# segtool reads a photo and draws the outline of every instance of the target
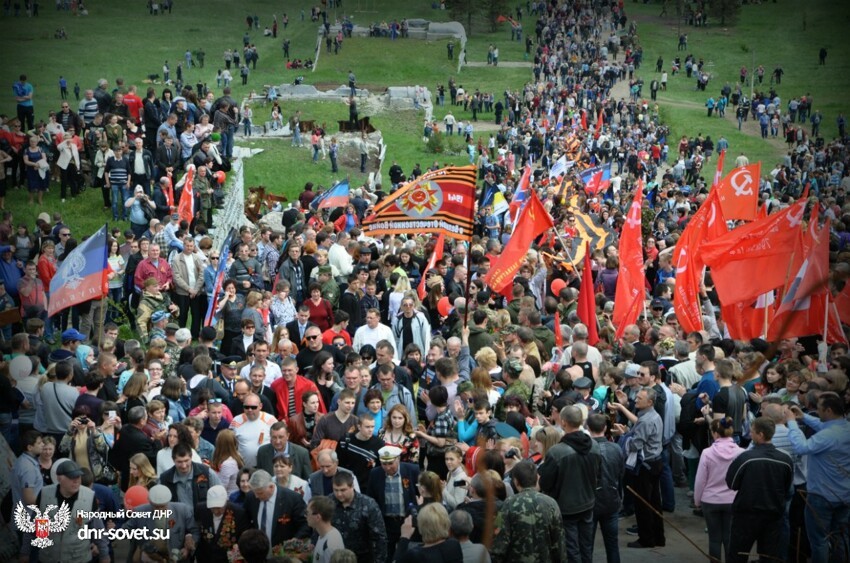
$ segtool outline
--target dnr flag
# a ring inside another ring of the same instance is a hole
[[[426,234],[442,233],[449,237],[470,242],[472,235],[475,201],[476,166],[470,165],[461,167],[449,167],[424,174],[412,182],[406,184],[375,207],[374,214],[363,220],[363,231],[365,235],[370,236],[401,234]]]
[[[51,316],[71,306],[94,299],[101,299],[107,292],[107,275],[109,271],[107,257],[107,225],[103,227],[73,250],[63,262],[50,282],[50,295],[47,314]]]

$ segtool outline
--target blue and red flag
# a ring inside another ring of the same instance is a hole
[[[107,256],[107,225],[104,226],[74,249],[62,263],[50,283],[50,296],[48,306],[48,316],[52,316],[58,312],[74,305],[95,299],[101,299],[108,291],[108,283],[107,278],[109,270]]]
[[[212,297],[209,301],[204,320],[204,326],[211,326],[213,323],[215,309],[218,303],[218,299],[227,269],[227,264],[230,252],[231,244],[236,232],[235,229],[231,229],[224,241],[219,256],[219,262],[214,279]]]
[[[319,195],[310,203],[310,207],[316,210],[327,208],[335,208],[348,206],[349,200],[349,195],[350,189],[348,179],[336,184],[323,193]]]
[[[586,191],[588,195],[595,195],[602,191],[607,190],[610,184],[611,174],[611,162],[600,166],[587,169],[580,174],[580,178],[584,185]]]

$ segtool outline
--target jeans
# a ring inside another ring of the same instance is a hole
[[[666,544],[663,519],[650,509],[644,502],[648,502],[656,511],[661,512],[661,496],[659,483],[662,463],[659,459],[652,462],[645,462],[653,468],[642,467],[637,475],[627,473],[625,477],[625,484],[630,485],[643,500],[635,498],[635,513],[638,529],[638,540],[644,547],[660,547]]]
[[[662,502],[662,509],[667,512],[675,512],[675,492],[673,480],[673,475],[671,465],[672,446],[669,443],[663,447],[662,454],[663,465],[660,477],[660,483]]]
[[[303,145],[301,137],[300,124],[294,128],[292,132],[293,136],[292,141],[292,146],[296,146],[300,147]]]
[[[109,304],[106,317],[108,321],[115,321],[121,313],[121,309],[120,309],[122,302],[123,288],[121,287],[114,288],[110,287],[109,290],[109,298],[114,302]]]
[[[591,563],[593,559],[592,555],[594,534],[593,508],[581,513],[563,517],[563,521],[565,532],[567,556],[568,560],[572,562]]]
[[[606,559],[607,563],[620,563],[620,557],[618,543],[618,535],[619,531],[618,526],[618,512],[613,512],[612,514],[599,516],[594,514],[594,520],[593,524],[594,528],[593,541],[595,543],[597,527],[601,530],[606,553]]]
[[[111,201],[113,220],[115,221],[122,220],[126,220],[127,216],[126,208],[124,204],[128,196],[126,192],[126,184],[117,184],[113,183],[111,186]]]
[[[221,141],[221,154],[228,158],[232,158],[233,148],[233,131],[223,131],[220,133]]]
[[[702,508],[708,531],[709,555],[719,561],[722,559],[729,560],[729,552],[732,517],[732,504],[722,504],[702,503]],[[723,558],[720,554],[724,554]]]
[[[846,560],[848,553],[848,540],[846,528],[850,514],[850,507],[846,503],[829,501],[825,497],[810,492],[807,496],[807,506],[805,512],[805,521],[812,554],[811,563],[825,563],[830,560],[829,555],[831,549],[833,553],[833,560]]]

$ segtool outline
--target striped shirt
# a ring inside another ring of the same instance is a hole
[[[105,170],[108,175],[111,184],[122,185],[126,185],[129,178],[129,164],[126,157],[110,157],[107,162]]]
[[[85,99],[81,100],[78,109],[78,114],[84,121],[89,126],[93,121],[98,112],[98,101],[93,97],[91,100]]]

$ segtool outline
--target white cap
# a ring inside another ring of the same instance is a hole
[[[170,489],[164,485],[154,485],[149,492],[148,497],[150,504],[161,506],[169,503],[172,499],[172,494]]]
[[[210,488],[207,493],[207,506],[210,508],[220,508],[225,506],[228,496],[226,489],[222,485],[217,485]]]
[[[401,455],[402,451],[400,448],[393,446],[384,446],[377,451],[381,462],[388,461],[393,461]]]

